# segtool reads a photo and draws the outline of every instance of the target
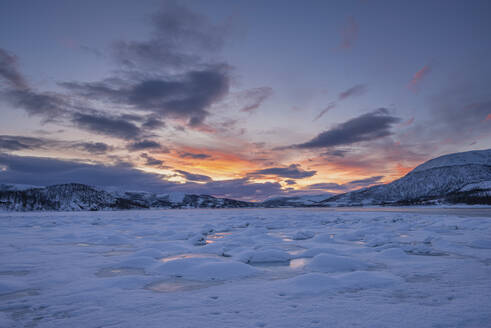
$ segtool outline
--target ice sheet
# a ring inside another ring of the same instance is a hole
[[[431,213],[372,211],[328,211],[321,209],[233,209],[227,210],[175,210],[57,213],[0,213],[0,327],[332,327],[486,327],[491,321],[491,218],[483,210],[484,216],[466,216],[463,210],[456,215],[435,211]]]

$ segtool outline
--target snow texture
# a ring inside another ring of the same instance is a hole
[[[305,209],[249,209],[80,212],[0,212],[0,328],[37,327],[41,328],[82,327],[279,327],[488,327],[491,320],[491,209],[440,209],[412,211],[402,208],[395,210]]]

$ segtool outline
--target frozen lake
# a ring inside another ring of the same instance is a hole
[[[348,208],[325,208],[324,210],[330,211],[343,212],[351,211],[352,212],[381,212],[404,213],[430,214],[439,215],[455,215],[461,217],[478,217],[491,218],[491,207],[487,206],[477,207],[430,207],[419,206],[411,207],[394,207],[354,207]]]
[[[491,210],[482,208],[457,209],[420,208],[314,209],[159,210],[151,211],[91,212],[0,213],[0,327],[306,327],[489,327],[491,320]]]

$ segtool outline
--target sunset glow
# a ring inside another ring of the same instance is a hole
[[[120,3],[92,1],[77,2],[56,0],[44,1],[4,1],[0,6],[0,103],[0,182],[43,185],[58,183],[81,182],[109,187],[165,193],[175,191],[233,197],[239,199],[265,199],[272,196],[342,192],[393,181],[428,159],[450,152],[489,148],[491,144],[490,122],[489,65],[485,64],[491,56],[491,45],[487,34],[474,31],[490,31],[489,3],[478,1],[469,4],[440,1],[408,3],[376,1],[359,1],[349,4],[320,1],[288,4],[272,1],[268,7],[260,1],[124,1]],[[34,174],[40,166],[43,174]]]

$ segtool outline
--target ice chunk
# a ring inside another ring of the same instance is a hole
[[[133,256],[135,257],[130,257],[126,260],[121,262],[117,265],[117,267],[122,268],[137,268],[144,269],[156,263],[156,258],[148,256]]]
[[[394,259],[403,259],[408,257],[407,253],[405,252],[400,248],[390,248],[385,250],[384,250],[379,253],[379,256],[383,258]]]
[[[322,243],[326,243],[335,242],[335,234],[331,233],[324,233],[316,236],[313,240],[316,242]]]
[[[225,280],[243,278],[257,274],[260,270],[240,262],[228,260],[229,261],[221,261],[217,259],[203,258],[184,258],[164,263],[155,269],[160,274],[177,277],[181,277],[185,279],[205,281],[206,280]]]
[[[403,282],[401,278],[389,273],[361,271],[346,273],[335,275],[330,275],[323,273],[310,273],[287,279],[281,281],[276,283],[281,295],[287,295],[292,294],[295,296],[300,296],[302,295],[309,296],[326,293],[351,292],[364,289],[379,288],[386,288],[398,283]]]
[[[291,259],[291,255],[285,251],[274,249],[265,249],[267,250],[250,251],[240,255],[240,260],[246,263],[254,264],[257,263],[265,263],[286,262]]]
[[[403,281],[403,279],[399,277],[387,272],[362,271],[353,272],[337,275],[336,279],[339,283],[339,287],[343,290],[353,290],[375,288],[382,288],[390,286]]]
[[[198,233],[189,238],[189,241],[195,246],[202,246],[207,244],[206,239],[204,235],[200,233]]]
[[[0,283],[0,294],[6,294],[25,289],[28,288],[23,284],[19,283],[18,281],[10,280],[4,278]]]
[[[491,249],[491,240],[481,239],[477,239],[479,240],[475,240],[469,243],[469,246],[474,248]]]
[[[293,235],[292,238],[294,240],[304,240],[309,239],[314,237],[315,233],[311,231],[299,231]]]
[[[312,259],[311,263],[308,264],[308,268],[313,271],[328,273],[333,272],[343,272],[359,270],[366,270],[369,266],[365,263],[358,260],[347,257],[328,254],[321,254],[316,256]]]
[[[313,257],[317,255],[326,253],[329,254],[342,255],[338,250],[331,248],[320,248],[314,247],[316,248],[311,248],[304,251],[296,255],[296,257],[305,257],[309,258]]]
[[[322,293],[327,291],[334,290],[337,284],[336,279],[330,277],[326,274],[318,273],[310,273],[302,275],[282,281],[278,284],[287,296],[289,293],[298,294],[305,294],[310,295]]]

